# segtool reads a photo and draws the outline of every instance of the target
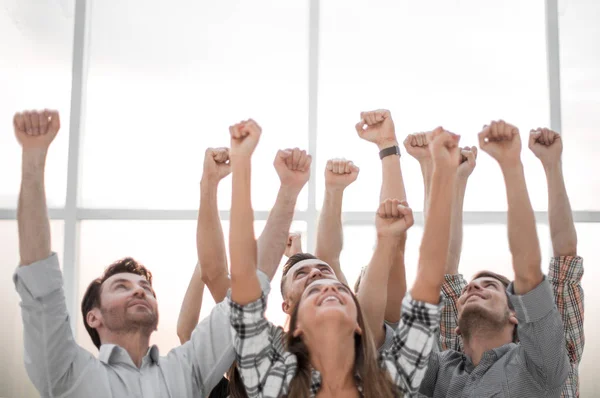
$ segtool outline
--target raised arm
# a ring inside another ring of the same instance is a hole
[[[256,273],[257,267],[257,245],[254,235],[254,216],[251,201],[251,158],[261,135],[261,127],[251,119],[230,127],[231,143],[230,158],[232,173],[232,195],[229,250],[231,265],[231,297],[233,302],[243,305],[253,302],[260,298],[262,293],[258,277]]]
[[[395,148],[397,153],[383,157],[382,161],[382,184],[380,194],[380,203],[389,198],[396,198],[402,201],[406,201],[406,195],[400,163],[400,153],[393,120],[389,111],[381,109],[373,111],[361,113],[361,120],[356,126],[357,133],[362,138],[377,145],[379,151]],[[397,323],[400,318],[401,303],[406,291],[406,285],[404,255],[406,240],[406,232],[400,236],[388,281],[386,310],[385,315],[385,320],[392,323]]]
[[[440,289],[444,280],[445,265],[449,247],[452,203],[452,198],[454,191],[457,170],[460,158],[460,151],[457,145],[459,137],[448,132],[439,127],[431,133],[432,140],[430,146],[433,162],[433,169],[431,187],[431,196],[428,207],[420,250],[419,262],[416,279],[411,292],[412,296],[415,300],[437,304],[439,300]]]
[[[198,322],[202,304],[204,285],[208,287],[216,303],[221,302],[225,297],[230,285],[228,274],[224,237],[218,211],[217,196],[217,190],[219,182],[230,173],[229,156],[229,148],[208,148],[205,153],[203,174],[200,185],[200,202],[198,216],[196,242],[198,257],[198,262],[191,279],[183,301],[178,320],[177,333],[181,343],[187,342]]]
[[[358,298],[370,328],[374,335],[376,346],[381,347],[385,340],[385,332],[383,326],[388,296],[388,281],[390,270],[397,258],[397,252],[401,237],[414,223],[412,211],[405,202],[401,202],[397,199],[388,199],[381,203],[376,216],[377,244],[370,263],[365,270],[358,293]]]
[[[310,166],[313,158],[304,151],[297,148],[278,151],[274,161],[274,165],[281,183],[275,204],[270,213],[264,230],[258,240],[258,267],[272,279],[279,265],[286,248],[289,231],[293,218],[297,199],[302,189],[310,177]]]
[[[537,234],[535,217],[528,193],[521,158],[521,141],[518,129],[514,126],[499,120],[486,127],[479,134],[479,146],[499,163],[505,180],[508,204],[508,228],[509,246],[512,256],[515,275],[514,287],[516,295],[522,295],[532,290],[542,282],[543,278],[541,267],[541,255],[539,242]]]
[[[319,220],[317,235],[315,254],[318,258],[328,263],[333,269],[338,279],[343,283],[348,284],[341,269],[340,260],[340,256],[343,246],[342,205],[344,191],[350,184],[356,180],[360,169],[351,161],[344,159],[331,159],[327,161],[325,172],[325,197]]]
[[[22,172],[21,189],[19,197],[17,218],[18,224],[21,265],[27,265],[48,258],[51,253],[51,244],[50,225],[47,210],[44,180],[46,159],[48,148],[60,129],[60,121],[58,112],[45,110],[40,112],[25,112],[15,114],[13,122],[16,136],[23,149],[22,156]]]
[[[578,365],[581,359],[585,344],[584,323],[584,293],[581,284],[583,273],[583,259],[577,256],[577,236],[562,171],[562,162],[561,158],[563,145],[561,136],[557,133],[545,128],[539,128],[530,132],[529,147],[543,165],[548,183],[548,202],[550,228],[554,257],[551,261],[548,277],[552,287],[556,304],[563,320],[567,350],[572,367],[572,372],[567,387],[578,396]]]
[[[17,139],[23,148],[22,157],[22,180],[17,213],[21,264],[14,276],[16,288],[21,298],[21,309],[23,321],[24,343],[27,358],[25,365],[29,377],[42,396],[59,396],[71,389],[82,375],[82,370],[92,366],[89,362],[94,361],[92,355],[80,348],[74,340],[70,326],[64,294],[62,276],[56,254],[51,253],[50,227],[47,212],[44,182],[45,162],[48,148],[60,129],[59,112],[46,110],[17,113],[14,118],[14,128]]]

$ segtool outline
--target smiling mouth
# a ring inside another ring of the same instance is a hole
[[[475,298],[478,298],[482,300],[486,300],[484,298],[478,295],[475,294],[471,296],[466,299],[465,303],[469,302],[470,301]]]
[[[336,302],[342,305],[343,304],[339,298],[335,296],[331,295],[329,296],[328,296],[319,303],[319,306],[329,302]]]

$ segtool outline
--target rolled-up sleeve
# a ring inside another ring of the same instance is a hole
[[[563,325],[560,314],[555,304],[552,289],[545,276],[543,281],[534,289],[523,295],[515,295],[512,282],[507,289],[508,296],[514,308],[518,321],[519,353],[531,376],[549,390],[561,388],[567,378],[570,369],[570,365],[564,341]]]
[[[24,355],[25,367],[31,380],[42,396],[58,396],[76,384],[88,365],[96,359],[92,355],[77,345],[74,339],[70,326],[63,288],[63,280],[57,256],[54,252],[50,257],[26,266],[19,266],[14,274],[13,279],[17,291],[21,298],[21,308],[24,330]]]
[[[442,288],[442,293],[444,300],[444,306],[442,310],[440,321],[440,326],[439,341],[442,351],[449,349],[462,352],[462,338],[455,332],[458,325],[458,310],[457,303],[463,289],[467,286],[467,282],[461,274],[446,274]]]

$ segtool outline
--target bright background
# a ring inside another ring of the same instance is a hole
[[[593,333],[600,324],[599,292],[592,288],[598,272],[597,236],[600,232],[600,162],[596,154],[600,139],[600,2],[593,0],[426,0],[422,1],[394,0],[180,1],[175,4],[162,1],[0,0],[0,118],[4,127],[0,136],[0,253],[3,328],[0,333],[0,397],[37,397],[23,368],[22,320],[11,276],[19,258],[15,216],[20,174],[20,150],[11,132],[12,114],[20,109],[59,108],[63,127],[49,155],[46,180],[53,243],[65,272],[65,287],[78,342],[95,352],[79,317],[78,304],[86,285],[115,259],[131,255],[154,271],[162,321],[153,341],[164,352],[177,345],[176,317],[195,262],[195,222],[203,153],[206,147],[228,145],[227,126],[250,116],[261,122],[264,133],[255,157],[253,199],[256,215],[256,234],[260,233],[276,194],[279,182],[271,164],[277,148],[306,147],[315,156],[313,178],[299,198],[294,228],[304,233],[304,249],[314,250],[315,228],[324,193],[323,169],[327,158],[345,156],[361,167],[360,179],[348,189],[344,200],[345,242],[341,263],[351,283],[369,260],[374,243],[373,214],[381,181],[376,149],[358,140],[353,128],[360,111],[384,107],[392,110],[399,137],[441,125],[461,133],[464,145],[474,145],[481,125],[492,119],[502,118],[518,125],[523,133],[542,125],[563,131],[565,175],[579,235],[579,251],[588,265],[585,276],[587,341],[581,371],[581,397],[593,396],[600,386],[593,367],[600,356],[600,338]],[[512,272],[506,236],[504,187],[498,167],[483,154],[470,181],[465,203],[465,233],[461,271],[468,277],[481,266],[508,274]],[[546,181],[540,163],[525,149],[523,155],[530,194],[537,216],[545,263],[551,254],[547,215]],[[423,188],[417,162],[403,155],[402,162],[409,200],[416,212],[422,210]],[[410,232],[407,252],[408,278],[412,283],[422,227],[417,224]],[[219,187],[219,205],[227,235],[231,189],[229,177]],[[268,316],[276,322],[283,322],[276,277]],[[202,317],[214,305],[206,291]]]

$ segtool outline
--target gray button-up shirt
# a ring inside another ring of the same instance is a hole
[[[230,329],[229,306],[226,301],[217,304],[208,317],[199,323],[188,342],[171,350],[165,357],[160,357],[157,346],[151,346],[138,369],[126,351],[119,346],[107,344],[101,346],[98,359],[75,342],[70,326],[63,289],[63,279],[56,254],[52,254],[49,258],[27,266],[18,267],[13,277],[17,291],[21,297],[22,316],[24,325],[25,366],[31,380],[43,397],[62,397],[95,398],[124,397],[197,398],[207,396],[234,361],[234,353]],[[259,277],[263,291],[267,295],[270,289],[267,276],[259,271]]]
[[[475,398],[498,397],[560,397],[562,387],[566,380],[570,369],[570,365],[565,346],[562,320],[555,303],[551,287],[545,278],[536,288],[522,296],[515,295],[512,283],[507,290],[508,296],[514,307],[519,322],[518,327],[519,344],[510,343],[486,352],[477,366],[473,365],[470,358],[456,351],[449,350],[430,356],[429,367],[420,388],[420,395],[434,398],[451,397]]]

